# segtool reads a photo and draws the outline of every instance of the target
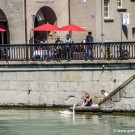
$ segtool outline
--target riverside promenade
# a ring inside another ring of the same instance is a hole
[[[79,101],[85,92],[89,92],[93,98],[95,104],[98,100],[93,97],[96,96],[100,96],[100,90],[105,89],[109,93],[113,92],[117,88],[121,85],[135,73],[135,51],[134,53],[135,43],[133,42],[124,42],[122,43],[104,43],[82,44],[78,43],[70,44],[61,44],[57,45],[51,44],[43,45],[45,44],[27,45],[7,45],[1,46],[0,69],[0,106],[14,106],[49,107],[67,107],[71,106]],[[87,54],[85,51],[87,48],[91,53]],[[57,50],[57,46],[61,46],[61,50]],[[70,49],[65,48],[70,45]]]
[[[79,101],[85,92],[89,92],[93,97],[95,103],[97,103],[96,99],[94,99],[94,95],[98,96],[101,89],[105,89],[109,94],[113,91],[123,83],[129,78],[134,75],[135,65],[135,60],[116,60],[112,61],[104,60],[82,61],[73,61],[75,60],[70,61],[66,60],[66,61],[55,62],[53,61],[49,62],[43,61],[7,61],[9,62],[3,61],[0,62],[0,76],[1,74],[0,83],[0,106],[14,106],[23,107],[27,106],[32,107],[67,107],[71,106]]]

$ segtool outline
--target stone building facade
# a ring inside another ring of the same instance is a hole
[[[94,42],[108,42],[113,41],[111,42],[124,41],[135,41],[135,13],[134,15],[135,9],[135,0],[16,0],[0,0],[0,24],[6,26],[7,32],[4,33],[4,44],[10,43],[11,44],[15,44],[32,43],[33,35],[32,28],[48,22],[55,25],[59,27],[72,23],[77,25],[89,31],[93,31]],[[58,31],[56,32],[49,32],[47,35],[47,32],[34,32],[34,36],[39,35],[41,36],[41,39],[48,38],[52,42],[55,40],[57,35],[60,35],[62,40],[69,31],[63,32]],[[84,39],[88,32],[72,32],[72,39],[76,42],[80,42]],[[123,15],[128,17],[124,17],[124,20],[128,23],[123,25]],[[1,37],[0,39],[0,43],[2,43],[2,33],[0,33]]]

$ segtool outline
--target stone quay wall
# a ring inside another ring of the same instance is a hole
[[[116,89],[118,87],[126,80],[132,76],[135,72],[135,64],[127,62],[119,63],[117,60],[117,63],[107,62],[100,61],[95,63],[96,62],[87,61],[89,62],[81,62],[83,63],[77,62],[48,62],[0,62],[0,106],[58,106],[70,106],[79,101],[85,92],[89,92],[94,99],[94,95],[99,96],[101,89],[104,89],[109,93]],[[96,102],[96,99],[93,100]]]
[[[135,103],[134,105],[135,101],[135,75],[134,75],[127,80],[121,85],[111,93],[100,103],[99,102],[100,108],[101,110],[105,112],[107,111],[112,112],[126,112],[130,111],[131,112],[135,112]]]

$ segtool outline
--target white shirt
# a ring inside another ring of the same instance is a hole
[[[67,38],[69,39],[65,38],[64,41],[64,43],[72,43],[72,42],[71,38]]]
[[[105,98],[106,97],[109,95],[106,91],[104,94]]]

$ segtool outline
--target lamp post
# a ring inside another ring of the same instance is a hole
[[[68,5],[69,17],[69,25],[71,23],[71,19],[70,6],[70,0],[68,0]]]
[[[101,51],[101,56],[103,60],[105,53],[104,55],[105,50],[103,49],[105,49],[103,43],[104,45],[104,34],[103,21],[103,0],[101,0],[101,36],[102,40]]]
[[[104,36],[103,23],[103,0],[101,0],[101,31],[102,43],[103,45],[104,40]]]
[[[33,35],[32,33],[33,37],[33,45],[34,43],[34,26],[36,15],[31,15],[32,17],[32,29]]]
[[[71,12],[70,9],[71,11],[70,6],[70,0],[68,0],[68,8],[69,20],[69,25],[71,22]],[[69,30],[69,34],[71,38],[71,32]]]
[[[27,44],[27,13],[26,0],[24,0],[24,13],[25,25],[25,44]]]

